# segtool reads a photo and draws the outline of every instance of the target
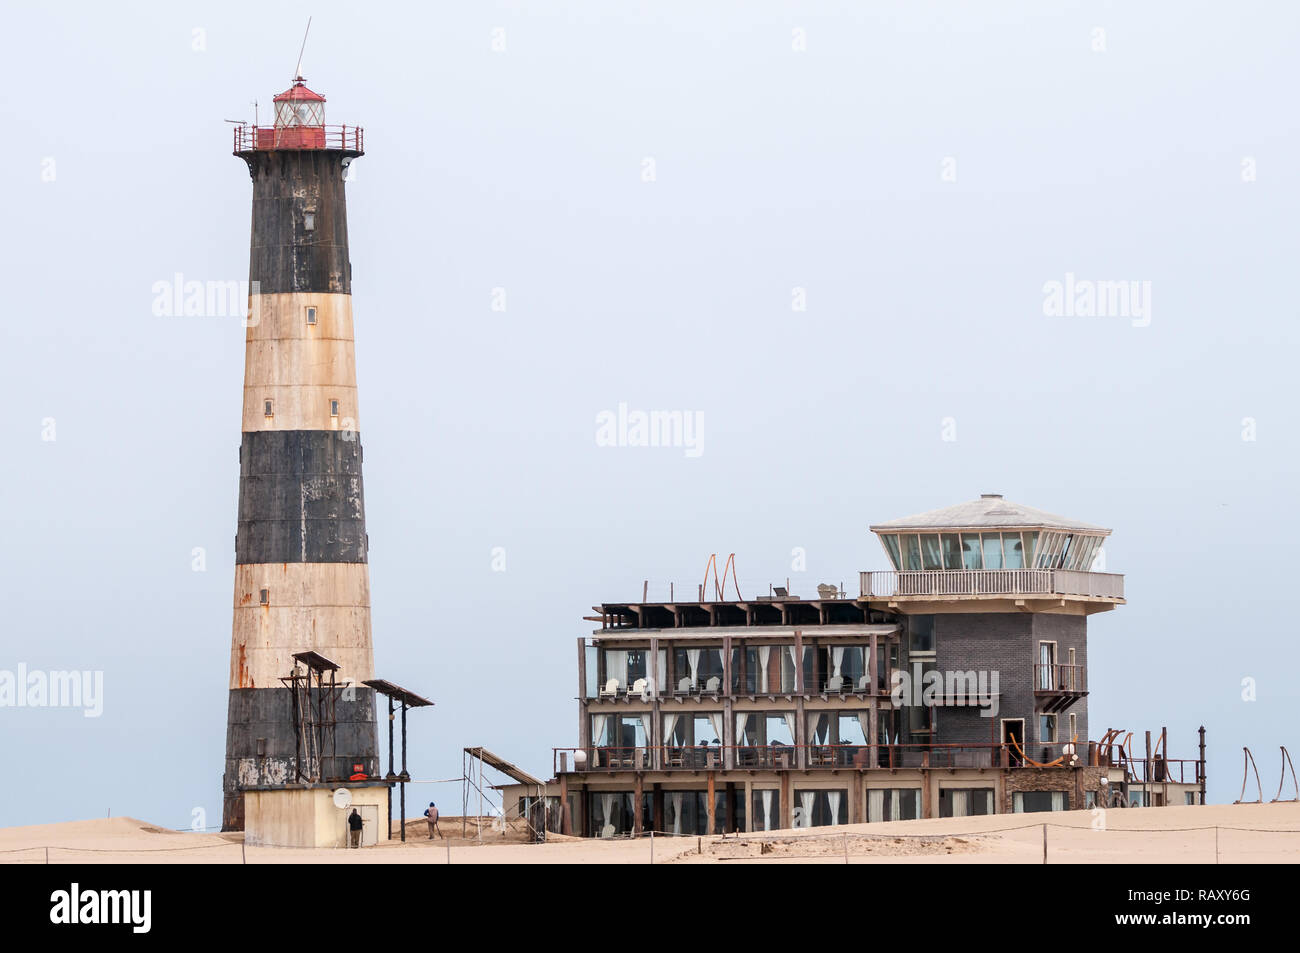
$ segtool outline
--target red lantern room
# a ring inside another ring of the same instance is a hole
[[[299,75],[289,89],[274,97],[274,126],[238,127],[235,132],[235,153],[240,154],[252,151],[283,150],[334,149],[357,155],[362,154],[361,129],[356,126],[326,127],[324,115],[325,97],[306,87],[303,77]]]

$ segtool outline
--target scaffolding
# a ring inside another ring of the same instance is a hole
[[[462,838],[468,838],[467,826],[471,793],[477,793],[478,809],[477,840],[482,843],[482,822],[485,806],[490,808],[503,824],[509,820],[510,813],[503,804],[495,801],[484,778],[484,767],[490,767],[513,780],[536,789],[537,795],[530,810],[519,814],[526,827],[530,840],[537,843],[545,842],[547,828],[546,805],[547,784],[482,746],[463,748],[462,779]]]
[[[291,716],[295,742],[295,782],[311,784],[333,779],[333,775],[324,769],[325,754],[329,752],[331,769],[337,770],[336,704],[337,694],[336,674],[340,666],[317,652],[294,653],[294,666],[289,676],[279,679],[291,692]]]

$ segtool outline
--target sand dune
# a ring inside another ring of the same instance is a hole
[[[244,847],[241,834],[174,832],[128,817],[0,829],[0,863],[448,863],[649,863],[686,863],[1043,863],[1043,824],[1047,825],[1048,863],[1215,863],[1300,863],[1300,803],[1277,804],[1115,809],[1097,817],[1087,811],[912,821],[720,837],[666,837],[601,841],[572,839],[540,845],[522,843],[517,831],[502,833],[485,824],[480,846],[474,820],[469,820],[469,838],[461,838],[461,818],[444,817],[441,828],[452,837],[450,842],[416,836],[424,823],[409,820],[408,843],[354,851]]]

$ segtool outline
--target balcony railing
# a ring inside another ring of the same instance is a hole
[[[1039,693],[1086,693],[1086,666],[1065,664],[1034,664],[1034,692]]]
[[[342,125],[310,126],[259,126],[237,125],[234,129],[234,153],[276,150],[336,150],[359,153],[364,152],[364,136],[362,127]]]
[[[1010,745],[993,743],[977,744],[878,744],[874,746],[861,743],[799,745],[779,744],[728,746],[724,745],[554,748],[554,769],[557,773],[578,773],[638,771],[786,770],[817,768],[855,769],[880,768],[972,768],[1021,767],[1027,763],[1023,755]],[[1061,756],[1062,744],[1031,744],[1025,754],[1045,764]],[[1086,764],[1090,748],[1085,742],[1077,747]]]
[[[1006,570],[960,570],[870,571],[860,573],[862,598],[925,597],[1006,595],[1065,595],[1111,600],[1124,598],[1124,575],[1055,569],[1010,569]]]

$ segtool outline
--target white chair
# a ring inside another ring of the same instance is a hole
[[[708,679],[706,683],[706,692],[713,694],[719,693],[720,685],[720,678],[715,676]]]
[[[692,683],[690,677],[683,677],[679,682],[677,691],[681,694],[689,694],[692,689]]]
[[[645,678],[639,678],[633,684],[629,691],[629,696],[634,695],[639,695],[644,700],[648,700],[648,693],[647,689],[648,683]]]
[[[842,676],[832,676],[827,680],[826,691],[829,693],[843,693],[844,679]]]
[[[618,679],[612,679],[614,678],[608,680],[604,688],[601,692],[601,697],[617,696],[618,693],[619,683]]]
[[[866,694],[869,690],[869,676],[864,675],[859,678],[857,685],[857,692]]]

